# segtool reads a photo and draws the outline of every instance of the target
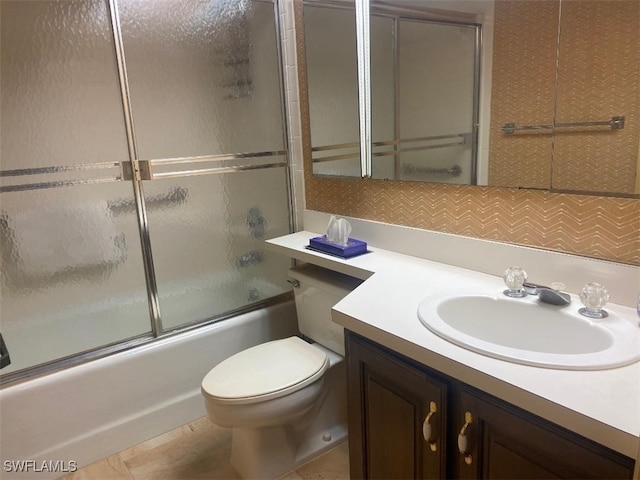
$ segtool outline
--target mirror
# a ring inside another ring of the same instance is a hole
[[[479,25],[471,22],[467,23],[429,19],[428,15],[421,16],[418,11],[409,16],[396,9],[375,9],[371,17],[371,36],[372,132],[373,145],[372,158],[373,178],[393,180],[433,181],[448,183],[476,184],[476,168],[479,71]]]
[[[408,0],[401,2],[371,2],[370,34],[372,178],[485,185],[624,196],[640,195],[640,44],[640,5],[634,0],[518,0],[434,1]],[[341,3],[303,2],[305,48],[299,61],[306,63],[313,166],[315,175],[360,176],[357,70],[354,9]],[[310,11],[331,10],[337,16],[347,17],[338,28],[326,20],[319,24]],[[337,86],[337,73],[350,75],[350,90]],[[352,43],[341,42],[332,52],[324,46],[347,34]],[[323,63],[308,55],[311,50],[323,50]],[[308,28],[316,32],[314,36],[307,36]],[[332,82],[322,81],[317,72]]]
[[[309,107],[310,132],[314,163],[313,171],[316,175],[361,177],[360,144],[359,97],[356,28],[356,16],[354,2],[344,2],[344,5],[324,4],[304,4],[303,14],[305,46],[303,58],[306,64],[307,90],[307,99]]]

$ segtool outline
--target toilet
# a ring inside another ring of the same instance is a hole
[[[344,359],[344,334],[342,328],[331,321],[331,308],[362,282],[357,279],[312,265],[303,265],[289,270],[289,275],[293,280],[299,329],[304,339],[296,336],[264,343],[235,354],[214,367],[202,380],[202,391],[208,416],[215,424],[232,429],[231,464],[242,478],[275,478],[288,472],[345,439],[347,434],[346,403],[346,367]]]

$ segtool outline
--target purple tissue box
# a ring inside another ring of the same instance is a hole
[[[353,238],[349,238],[347,245],[341,245],[330,242],[326,239],[326,235],[323,236],[311,238],[309,248],[344,258],[350,258],[367,252],[367,243]]]

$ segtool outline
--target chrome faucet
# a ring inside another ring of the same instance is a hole
[[[529,295],[537,295],[540,301],[546,303],[561,306],[568,305],[571,301],[570,294],[560,291],[564,286],[552,285],[551,287],[525,282],[523,286]]]
[[[520,267],[511,267],[506,270],[503,278],[508,289],[504,291],[505,295],[510,297],[519,298],[529,295],[536,295],[541,302],[562,306],[568,305],[571,301],[570,295],[560,291],[565,285],[554,284],[550,287],[527,282],[527,273]]]

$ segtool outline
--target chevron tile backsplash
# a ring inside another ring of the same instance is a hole
[[[402,182],[390,182],[366,179],[340,179],[322,178],[305,175],[306,205],[308,209],[449,233],[534,247],[631,264],[640,265],[640,200],[624,198],[583,196],[493,187],[475,187]]]
[[[640,3],[636,0],[614,0],[565,1],[562,5],[561,26],[558,25],[559,2],[555,0],[496,0],[495,5],[495,28],[493,54],[493,71],[492,92],[489,185],[501,186],[622,193],[634,193],[640,138]],[[548,131],[521,132],[515,135],[505,135],[500,128],[507,122],[523,125],[552,124],[555,115],[556,122],[605,121],[620,115],[625,116],[625,129],[611,130],[606,128],[558,129],[554,136]],[[558,74],[556,79],[557,32],[559,27],[561,40],[558,55]],[[555,95],[556,81],[558,90],[556,109]]]
[[[617,115],[625,115],[625,128],[621,130],[600,130],[595,135],[569,130],[555,136],[553,189],[619,192],[634,192],[640,140],[640,3],[636,0],[592,0],[587,2],[571,1],[563,3],[559,70],[557,122],[569,122],[582,119],[606,120]],[[593,75],[584,75],[584,71],[593,72]]]

